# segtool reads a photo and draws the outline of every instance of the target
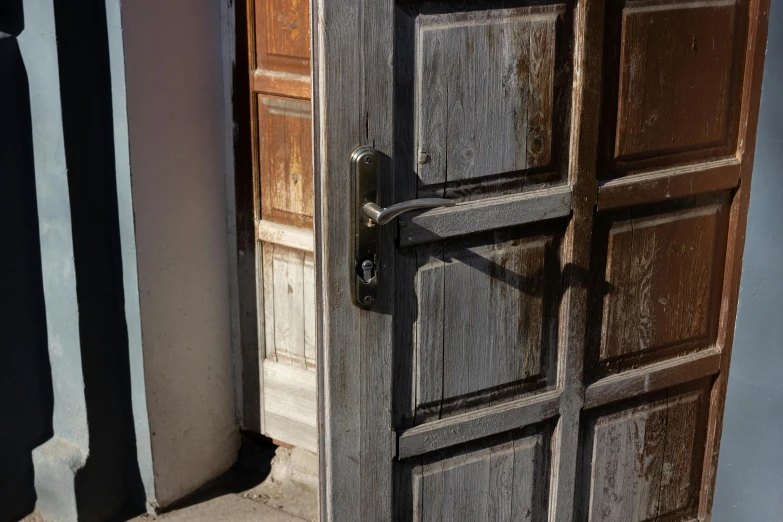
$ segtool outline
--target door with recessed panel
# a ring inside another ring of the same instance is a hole
[[[260,432],[278,442],[317,451],[316,396],[315,281],[313,227],[313,182],[311,82],[309,6],[307,0],[243,0],[242,9],[247,19],[247,59],[249,82],[249,107],[251,170],[251,179],[238,187],[238,198],[246,203],[239,210],[241,242],[248,246],[239,252],[240,284],[239,288],[243,353],[243,423],[245,428]]]
[[[767,0],[402,1],[319,0],[313,6],[314,55],[315,217],[319,352],[322,517],[329,520],[687,521],[709,519],[733,333],[766,33]]]

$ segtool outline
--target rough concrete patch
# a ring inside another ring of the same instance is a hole
[[[243,494],[244,497],[263,502],[268,506],[288,513],[301,519],[314,522],[318,520],[318,501],[317,497],[318,477],[318,463],[317,456],[299,448],[290,448],[278,447],[275,452],[275,456],[272,462],[270,475],[265,481]]]

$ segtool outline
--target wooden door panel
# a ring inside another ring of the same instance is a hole
[[[524,392],[540,388],[552,383],[557,335],[557,325],[554,319],[558,299],[559,239],[556,235],[530,235],[529,231],[517,230],[467,237],[419,247],[417,253],[419,268],[415,280],[418,316],[414,323],[417,366],[416,405],[443,416],[459,411],[467,405],[486,403],[489,397],[510,399]],[[420,411],[417,419],[428,418]]]
[[[264,290],[266,353],[266,359],[287,364],[301,369],[314,370],[316,354],[315,345],[315,330],[314,262],[312,253],[300,251],[268,242],[263,244],[264,274],[263,286]]]
[[[551,160],[555,63],[557,22],[562,13],[551,10],[539,13],[524,8],[508,10],[495,10],[422,15],[417,18],[417,122],[419,178],[425,186],[547,166]]]
[[[724,144],[727,137],[733,59],[736,0],[704,2],[704,3],[650,5],[642,2],[630,2],[623,12],[623,20],[620,67],[618,117],[615,157],[623,157],[646,153],[664,154],[671,151],[702,148]]]
[[[608,177],[656,165],[672,164],[730,155],[737,137],[742,73],[747,2],[736,0],[700,0],[693,2],[665,0],[614,1],[608,11],[605,56],[605,96],[607,107],[617,107],[604,120],[602,132],[607,170],[601,177]]]
[[[586,435],[583,447],[585,452],[582,491],[585,497],[581,520],[593,522],[604,521],[633,522],[691,520],[696,519],[706,434],[706,416],[709,405],[709,384],[702,381],[695,386],[666,391],[629,405],[617,405],[609,410],[589,412],[585,427]]]
[[[414,92],[408,109],[414,121],[415,142],[411,159],[418,172],[418,190],[421,197],[446,193],[463,201],[485,198],[489,195],[519,192],[525,187],[565,178],[563,159],[567,156],[568,114],[571,71],[567,49],[571,42],[571,32],[566,20],[568,13],[564,3],[540,7],[488,8],[477,9],[469,3],[462,9],[446,2],[428,2],[421,5],[402,6],[401,13],[409,32],[402,32],[410,47],[400,58],[412,71],[411,86]]]
[[[261,181],[261,211],[262,219],[303,228],[312,228],[313,200],[311,107],[309,102],[278,97],[259,95],[258,100],[259,127],[262,131],[260,135],[259,151],[260,159],[259,165]]]
[[[547,500],[548,465],[547,461],[548,445],[544,434],[535,434],[507,436],[488,444],[475,445],[446,455],[428,459],[414,469],[412,482],[413,496],[413,520],[420,521],[509,521],[544,520]]]
[[[305,0],[255,0],[256,46],[256,58],[257,68],[265,71],[288,72],[303,75],[310,75],[310,43],[309,2]]]
[[[596,248],[603,251],[596,258],[596,263],[605,265],[601,280],[595,280],[593,292],[596,298],[594,314],[601,313],[600,323],[593,323],[594,346],[588,347],[588,367],[601,373],[631,369],[641,364],[711,346],[716,339],[729,213],[727,193],[670,203],[665,207],[643,207],[602,217],[597,224],[597,233]]]

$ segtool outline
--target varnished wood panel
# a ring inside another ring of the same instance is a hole
[[[716,331],[728,213],[725,196],[721,195],[710,199],[710,204],[701,206],[694,202],[679,210],[645,215],[641,212],[631,213],[612,223],[608,231],[607,256],[605,275],[606,282],[599,359],[604,362],[625,358],[634,358],[653,351],[668,348],[705,347],[713,342]]]
[[[257,68],[266,70],[281,71],[306,75],[310,74],[310,41],[309,4],[308,0],[255,0],[255,8],[256,32],[255,36]]]
[[[416,100],[417,113],[416,124],[418,173],[422,185],[435,185],[546,166],[551,163],[553,142],[555,71],[558,32],[557,22],[563,11],[522,9],[488,10],[440,14],[423,14],[417,19]]]
[[[419,249],[420,268],[417,275],[416,290],[419,301],[419,315],[416,325],[416,342],[418,357],[417,405],[436,403],[518,382],[544,379],[548,364],[546,358],[552,347],[552,323],[546,320],[552,301],[556,300],[553,269],[557,262],[556,242],[551,237],[539,236],[528,238],[496,233],[483,241],[492,240],[489,244],[472,239],[452,240]]]
[[[699,388],[692,387],[679,393],[674,391],[662,394],[647,402],[641,402],[629,408],[603,412],[588,423],[588,435],[585,442],[586,459],[584,492],[589,495],[580,520],[593,522],[608,521],[641,522],[659,520],[672,521],[695,519],[704,447],[706,413],[709,403],[709,394],[702,381]]]
[[[259,137],[259,165],[261,184],[261,215],[262,219],[302,228],[312,228],[313,202],[312,154],[311,111],[310,102],[260,95],[258,99]]]
[[[546,521],[546,459],[545,443],[541,434],[501,442],[488,447],[466,452],[425,464],[418,469],[413,478],[414,502],[414,521],[498,521],[529,520]]]
[[[636,154],[705,147],[723,142],[727,136],[727,130],[736,0],[719,0],[699,3],[636,6],[632,3],[624,10],[620,71],[617,137],[615,155],[619,157]]]

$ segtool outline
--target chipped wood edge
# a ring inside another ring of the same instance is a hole
[[[309,76],[279,71],[263,70],[256,69],[252,75],[253,88],[256,92],[280,96],[279,92],[286,92],[287,97],[295,98],[305,100],[309,100],[311,96],[311,81]]]

